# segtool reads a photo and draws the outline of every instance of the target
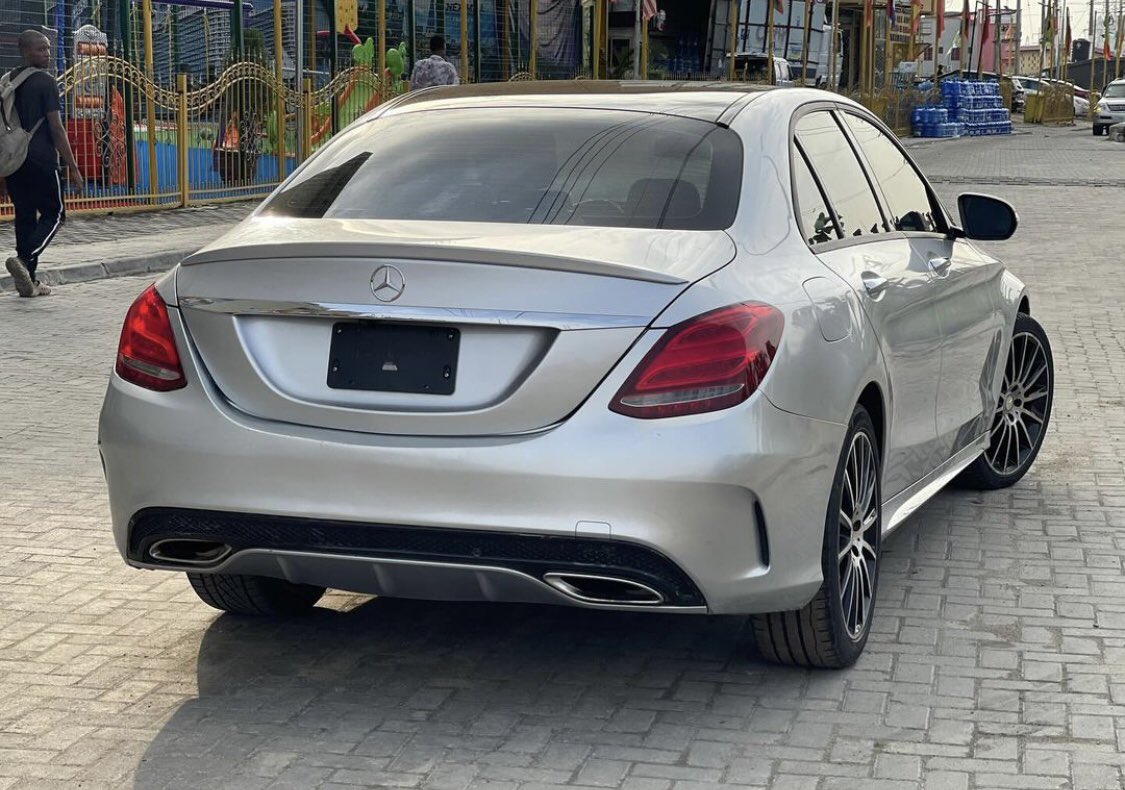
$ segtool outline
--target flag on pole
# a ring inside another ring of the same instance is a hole
[[[656,0],[643,0],[641,9],[642,21],[646,23],[658,14],[658,10]]]
[[[1067,53],[1070,53],[1072,45],[1072,33],[1070,15],[1070,9],[1066,8],[1064,47]]]
[[[887,0],[886,15],[889,22],[893,27],[896,20],[896,15],[895,0]]]
[[[911,0],[911,30],[912,38],[916,40],[918,33],[920,24],[921,14],[922,0]]]
[[[1123,44],[1125,44],[1125,16],[1118,19],[1115,49],[1119,60],[1121,57]]]
[[[773,6],[775,13],[779,13],[784,14],[786,6],[784,0],[774,0]]]
[[[964,0],[963,4],[963,8],[961,16],[960,41],[963,43],[970,39],[970,26],[971,14],[969,0]]]
[[[988,0],[984,0],[983,7],[983,21],[981,38],[982,56],[984,48],[990,37],[990,20]]]
[[[944,32],[944,10],[945,12],[944,0],[937,0],[936,11],[936,39],[940,44],[940,40]]]
[[[869,27],[873,26],[874,9],[873,0],[864,0],[864,15],[863,17],[865,26]]]

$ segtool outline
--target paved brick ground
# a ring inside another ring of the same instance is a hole
[[[194,229],[206,226],[232,224],[244,218],[253,208],[253,201],[153,212],[124,213],[105,215],[75,215],[70,217],[51,248],[57,249],[91,243],[113,241],[132,236],[154,236],[185,229]],[[2,222],[0,226],[0,249],[6,249],[15,243],[12,222]]]
[[[1081,123],[1072,127],[1048,127],[1018,124],[1019,133],[1007,138],[980,137],[930,141],[913,139],[907,142],[917,157],[925,163],[927,172],[934,180],[952,183],[980,183],[1043,184],[1086,186],[1125,186],[1125,144],[1111,142],[1107,136],[1093,137],[1089,123]]]
[[[767,666],[752,656],[741,620],[595,614],[548,608],[422,604],[333,594],[314,618],[274,624],[219,617],[196,600],[181,577],[126,569],[112,547],[95,441],[96,418],[121,315],[145,281],[134,278],[63,287],[47,301],[0,297],[0,788],[244,788],[414,787],[432,790],[527,790],[550,787],[696,790],[727,785],[797,790],[968,790],[972,788],[1120,789],[1125,758],[1125,454],[1125,349],[1117,332],[1125,290],[1118,259],[1102,254],[1102,240],[1115,232],[1121,190],[1005,186],[993,189],[1016,202],[1025,231],[998,249],[1034,289],[1033,306],[1053,337],[1059,382],[1051,434],[1038,466],[1016,489],[992,494],[945,492],[888,541],[874,635],[857,667],[841,673],[790,671]],[[947,162],[945,148],[925,147],[921,155]]]

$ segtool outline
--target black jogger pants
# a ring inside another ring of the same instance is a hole
[[[65,221],[65,207],[60,176],[58,168],[47,168],[28,160],[20,169],[6,179],[8,191],[15,210],[15,232],[17,245],[16,254],[23,260],[34,281],[39,258]]]

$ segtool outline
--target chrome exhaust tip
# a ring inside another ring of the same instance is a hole
[[[154,542],[148,549],[148,556],[157,562],[184,565],[203,566],[217,564],[230,555],[233,550],[231,546],[220,542],[186,538],[170,538]]]
[[[633,580],[613,577],[564,572],[552,572],[544,575],[543,580],[553,588],[573,599],[588,603],[647,606],[656,606],[665,602],[665,596],[653,588]]]

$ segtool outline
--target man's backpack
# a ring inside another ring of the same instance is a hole
[[[11,71],[0,78],[0,177],[6,177],[16,172],[25,163],[30,141],[45,119],[40,119],[30,132],[23,129],[15,104],[16,91],[28,78],[43,70],[35,68],[26,68],[13,78]]]

